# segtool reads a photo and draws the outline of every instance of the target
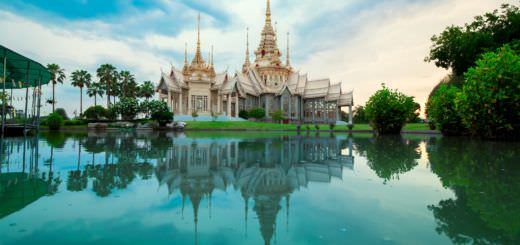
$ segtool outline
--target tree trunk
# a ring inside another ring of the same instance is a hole
[[[77,168],[78,172],[80,170],[81,154],[81,142],[78,140],[79,145],[78,150],[78,157]]]
[[[82,102],[82,93],[83,95],[82,90],[84,88],[80,87],[80,112],[79,117],[81,118],[83,113]]]
[[[106,83],[107,87],[106,87],[107,89],[107,110],[110,106],[110,82],[108,79]]]
[[[53,81],[52,88],[52,111],[54,114],[55,110],[55,84]]]
[[[97,94],[95,94],[94,98],[95,96],[95,106],[97,106]]]

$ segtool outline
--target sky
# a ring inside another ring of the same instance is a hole
[[[65,69],[68,75],[74,70],[84,69],[94,74],[99,64],[112,63],[119,69],[131,71],[139,82],[149,80],[157,84],[161,70],[169,70],[171,65],[182,68],[185,42],[188,46],[188,57],[192,58],[195,50],[197,14],[201,13],[201,37],[203,53],[207,55],[213,45],[215,49],[214,60],[218,72],[227,70],[230,76],[242,67],[245,57],[246,28],[250,29],[251,48],[256,50],[265,18],[266,0],[45,0],[10,0],[0,2],[0,43],[43,64],[56,63]],[[389,87],[414,97],[423,107],[430,91],[449,71],[423,61],[431,46],[430,38],[451,25],[463,25],[475,17],[498,8],[504,3],[519,4],[516,0],[299,0],[271,0],[272,17],[278,33],[278,44],[284,56],[286,47],[286,33],[290,32],[291,65],[302,73],[307,73],[311,79],[330,78],[333,84],[341,82],[344,91],[354,90],[354,101],[356,105],[364,105],[370,96],[384,83]],[[58,85],[56,89],[57,107],[65,108],[69,114],[79,110],[79,89],[72,87],[68,78],[64,85]],[[44,87],[44,99],[51,99],[51,87]],[[84,108],[94,104],[94,100],[84,96]],[[49,104],[42,109],[44,115],[52,111]],[[22,97],[22,91],[17,91],[14,98]],[[20,107],[23,103],[17,100],[14,105]]]

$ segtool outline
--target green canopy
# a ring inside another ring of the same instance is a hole
[[[4,75],[4,66],[7,84],[5,84],[7,89],[13,88],[15,89],[19,88],[34,87],[38,86],[39,84],[44,85],[50,82],[51,78],[51,73],[44,66],[39,63],[21,55],[1,45],[0,46],[0,89],[3,89]]]

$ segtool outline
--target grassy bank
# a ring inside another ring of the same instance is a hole
[[[191,131],[220,131],[232,130],[247,131],[296,131],[297,129],[296,125],[290,124],[279,124],[273,123],[253,122],[246,121],[244,122],[187,122],[186,130]],[[408,124],[404,127],[403,131],[429,131],[429,128],[427,124],[417,123],[419,124]],[[87,125],[64,125],[61,130],[86,130]],[[355,131],[369,131],[373,129],[367,124],[356,124],[353,129]],[[334,131],[349,131],[348,127],[344,125],[334,127]],[[330,126],[325,124],[319,126],[320,131],[328,131]],[[310,131],[316,131],[315,125],[310,125]],[[302,125],[302,131],[307,131],[306,125]],[[42,126],[42,130],[48,127]]]
[[[261,122],[250,122],[188,122],[186,128],[188,130],[234,130],[269,131],[293,131],[297,130],[296,125],[290,124],[263,123]],[[429,130],[428,124],[407,124],[404,129],[406,131],[422,131]],[[358,124],[354,126],[353,130],[359,131],[372,130],[372,128],[367,124]],[[348,127],[344,125],[340,126],[336,126],[333,131],[347,131]],[[325,131],[329,130],[329,125],[320,125],[320,129]],[[315,125],[309,125],[311,126],[310,131],[316,131]],[[302,130],[307,130],[305,124],[302,128]]]

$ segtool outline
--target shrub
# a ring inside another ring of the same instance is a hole
[[[46,124],[47,124],[50,130],[58,130],[62,127],[64,123],[64,119],[63,118],[59,113],[55,112],[49,115],[46,120]]]
[[[273,121],[278,122],[280,122],[284,120],[285,119],[284,116],[284,112],[282,110],[278,110],[276,111],[275,111],[271,113],[271,118],[272,116]]]
[[[57,113],[65,120],[69,120],[69,118],[65,110],[66,109],[60,108],[56,108],[55,111],[55,113]]]
[[[461,112],[462,119],[471,133],[489,139],[520,139],[520,56],[507,45],[494,52],[487,53],[483,55],[481,60],[477,61],[476,67],[469,69],[465,76],[465,81],[462,91],[458,97],[457,104],[458,108]]]
[[[136,116],[139,111],[139,105],[136,99],[132,98],[122,98],[119,102],[114,105],[115,110],[119,116],[120,115],[125,120],[133,120]]]
[[[406,122],[415,111],[415,103],[412,97],[406,95],[396,90],[389,90],[383,83],[383,88],[370,97],[366,105],[366,115],[370,122],[370,124],[374,129],[378,135],[389,134],[399,134]]]
[[[249,120],[249,114],[247,110],[240,110],[239,115],[239,117],[247,120],[248,118]]]
[[[430,101],[428,105],[428,119],[435,125],[434,127],[441,131],[445,135],[462,135],[465,131],[465,127],[462,121],[462,117],[456,107],[456,100],[457,94],[461,91],[455,86],[451,85],[442,84],[437,90],[434,95],[431,96]]]
[[[172,122],[173,120],[174,114],[172,113],[167,110],[165,111],[157,111],[152,114],[152,119],[156,121],[159,125],[163,127]]]
[[[193,111],[192,114],[193,119],[195,122],[197,117],[198,119],[198,115],[199,116],[197,111]]]
[[[86,119],[91,120],[99,120],[104,117],[105,117],[107,112],[106,109],[101,106],[97,105],[99,106],[93,106],[88,108],[83,114]]]
[[[314,125],[316,130],[319,131],[320,129],[320,125],[318,124],[316,124]]]
[[[149,101],[144,101],[140,103],[139,108],[140,112],[145,113],[148,117],[156,112],[165,112],[169,111],[169,109],[167,103],[167,102],[156,100],[153,100]]]
[[[64,125],[69,126],[74,126],[85,125],[88,123],[84,120],[68,120],[64,122]]]
[[[116,120],[119,113],[118,112],[118,108],[114,106],[110,107],[106,112],[106,118],[112,121]]]
[[[329,126],[330,131],[333,131],[336,125],[335,123],[330,123]]]
[[[259,120],[264,118],[265,116],[265,110],[262,108],[254,108],[249,111],[249,116],[250,118],[254,118]]]

